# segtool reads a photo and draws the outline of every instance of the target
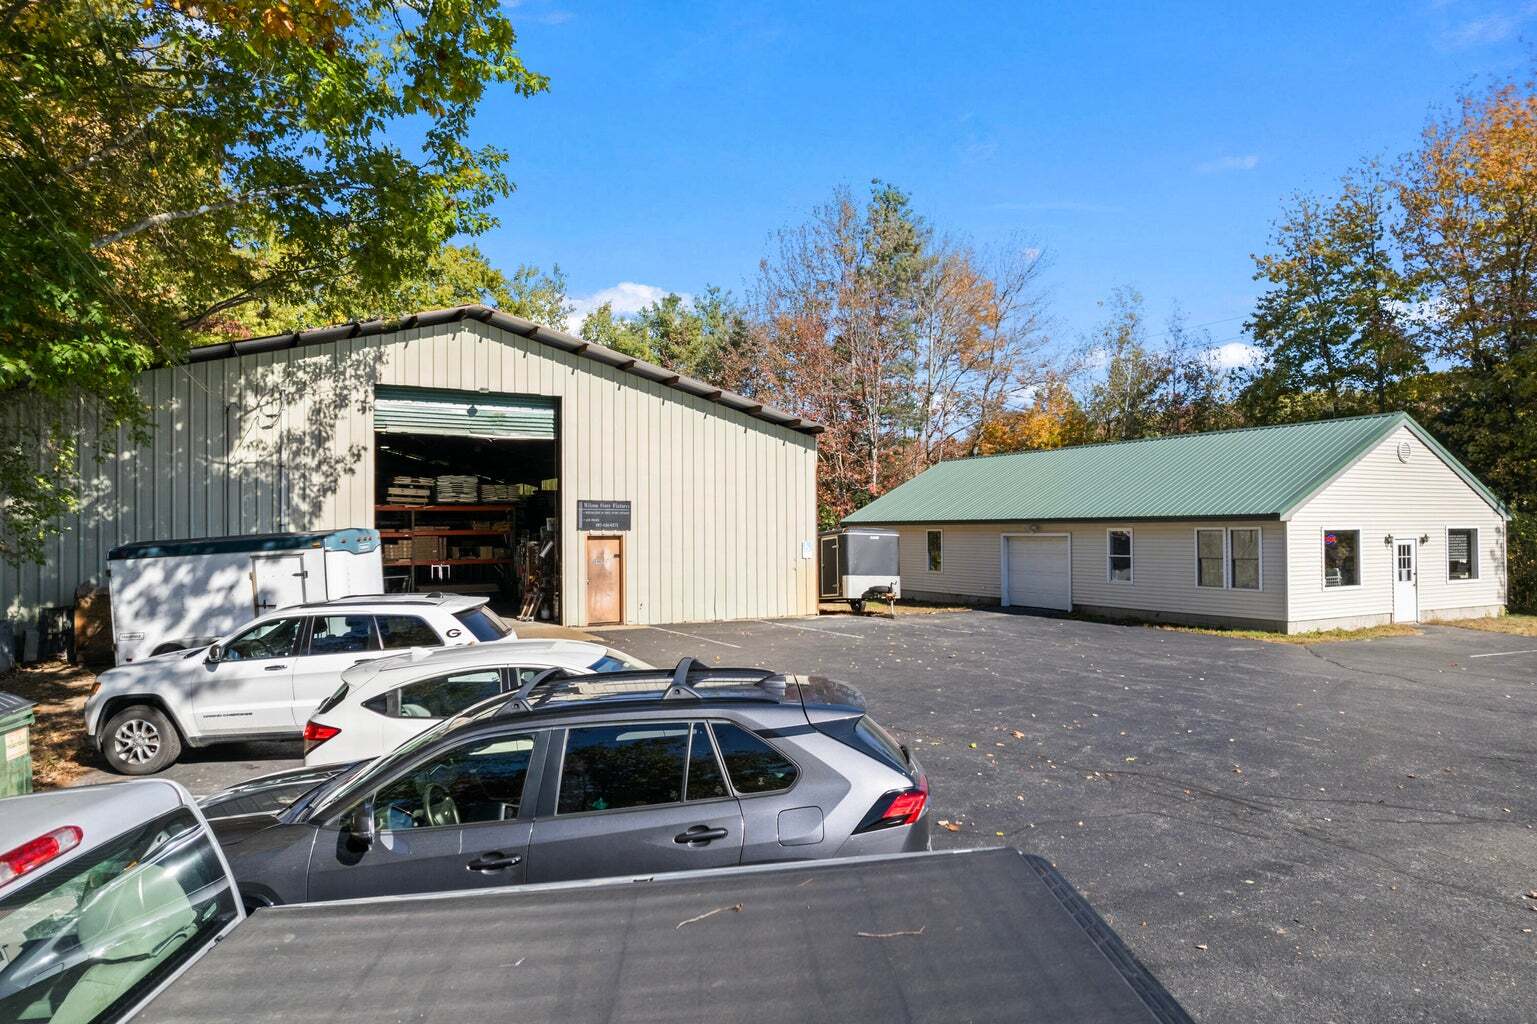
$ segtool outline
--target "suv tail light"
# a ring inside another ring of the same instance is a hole
[[[304,751],[306,755],[320,745],[339,734],[341,730],[336,727],[325,725],[311,720],[306,723],[303,731]]]
[[[64,826],[18,846],[0,855],[0,887],[43,865],[78,846],[83,839],[83,831],[77,826]]]
[[[908,789],[886,793],[878,800],[855,830],[856,834],[916,823],[925,810],[928,794],[926,775],[920,774],[916,785]]]

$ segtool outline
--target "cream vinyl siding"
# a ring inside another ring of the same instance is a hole
[[[1418,546],[1419,616],[1424,621],[1463,615],[1497,614],[1506,599],[1505,524],[1502,517],[1406,427],[1385,439],[1299,508],[1287,524],[1291,597],[1288,617],[1294,629],[1325,627],[1335,620],[1387,622],[1392,614],[1392,550],[1383,540],[1387,535],[1429,537]],[[1361,530],[1360,587],[1324,588],[1322,538],[1324,529]],[[1477,528],[1479,578],[1460,582],[1447,579],[1447,528]],[[1400,442],[1410,445],[1410,460],[1401,463],[1396,454]]]
[[[378,384],[551,396],[559,399],[563,558],[562,607],[567,623],[579,624],[584,607],[582,536],[575,531],[577,499],[631,500],[634,529],[624,535],[625,620],[641,623],[813,614],[816,610],[814,558],[802,558],[802,544],[815,541],[816,439],[476,321],[468,321],[152,371],[141,378],[144,397],[153,410],[152,439],[142,448],[121,440],[118,455],[83,459],[83,509],[50,544],[44,566],[0,567],[0,610],[29,618],[41,607],[71,605],[77,584],[104,582],[105,555],[116,544],[142,540],[373,526],[374,495],[373,387]]]
[[[1071,533],[1073,605],[1155,612],[1282,621],[1285,616],[1285,529],[1282,523],[1235,520],[1229,523],[1164,522],[1036,524],[1040,533]],[[1001,593],[1002,535],[1032,532],[1026,524],[944,525],[944,569],[936,574],[926,570],[925,533],[929,526],[899,526],[899,554],[904,594],[952,595],[997,601]],[[1195,532],[1197,525],[1258,527],[1261,531],[1262,591],[1196,587]],[[1133,582],[1113,584],[1107,580],[1108,529],[1130,529],[1133,535]]]
[[[928,570],[927,533],[932,527],[899,527],[899,569],[904,597],[928,594],[960,596],[998,601],[1000,593],[1000,528],[965,525],[947,525],[942,528],[942,548],[941,571],[935,572]]]

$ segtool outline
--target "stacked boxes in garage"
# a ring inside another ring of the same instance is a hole
[[[384,542],[381,547],[382,559],[387,562],[402,562],[411,560],[413,555],[413,544],[411,540],[396,540]]]
[[[411,551],[410,557],[417,562],[440,562],[447,558],[447,542],[444,537],[417,534],[410,539]]]

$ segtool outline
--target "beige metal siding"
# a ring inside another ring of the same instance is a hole
[[[1105,524],[1037,524],[1038,532],[1071,534],[1073,604],[1136,611],[1277,621],[1284,620],[1286,585],[1284,523],[1235,521],[1206,523],[1193,522]],[[905,594],[946,594],[998,601],[1000,594],[1003,534],[1030,532],[1025,524],[944,526],[941,572],[928,572],[924,527],[899,527],[902,586]],[[1258,591],[1196,587],[1195,580],[1195,531],[1197,527],[1257,527],[1261,529],[1262,590]],[[1108,582],[1107,531],[1112,528],[1130,529],[1133,534],[1133,581],[1129,584]]]
[[[1504,605],[1506,591],[1505,524],[1501,516],[1408,429],[1403,427],[1357,461],[1296,512],[1287,525],[1291,600],[1288,618],[1296,629],[1326,626],[1335,621],[1390,621],[1392,610],[1392,551],[1383,538],[1391,535],[1429,538],[1419,546],[1419,608],[1422,621],[1465,614],[1488,614]],[[1324,588],[1322,538],[1325,529],[1361,530],[1361,583],[1358,587]],[[1447,578],[1447,528],[1478,528],[1479,579],[1453,582]],[[1399,443],[1410,444],[1410,460],[1401,463],[1396,454]]]
[[[71,604],[77,584],[103,581],[106,551],[117,544],[139,540],[364,526],[374,524],[373,386],[386,384],[552,396],[560,399],[562,517],[564,532],[563,611],[576,624],[585,606],[580,535],[575,532],[577,499],[630,500],[635,528],[625,535],[625,616],[636,623],[810,614],[816,610],[814,559],[802,558],[802,545],[815,539],[815,439],[475,320],[151,371],[141,385],[154,413],[151,443],[139,448],[122,439],[117,456],[84,461],[85,496],[80,514],[50,546],[45,565],[0,569],[0,611],[29,618],[39,607]]]

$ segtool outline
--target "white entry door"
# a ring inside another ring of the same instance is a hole
[[[1418,622],[1417,580],[1417,542],[1414,538],[1406,539],[1394,538],[1394,579],[1393,590],[1394,622],[1409,623]]]
[[[1002,596],[1004,605],[1071,611],[1071,587],[1070,540],[1067,536],[1010,536],[1005,538],[1005,591]]]

